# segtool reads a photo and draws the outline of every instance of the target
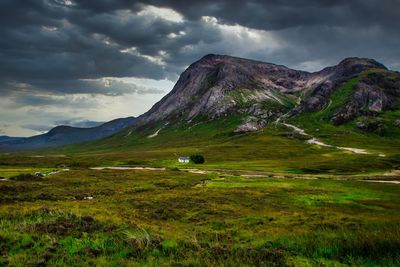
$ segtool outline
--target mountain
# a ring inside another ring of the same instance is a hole
[[[400,76],[395,72],[390,71],[382,64],[372,59],[358,58],[346,58],[337,65],[313,73],[295,70],[279,65],[229,56],[210,54],[192,64],[182,73],[172,91],[143,115],[138,118],[137,126],[151,125],[158,122],[191,121],[197,117],[212,119],[235,114],[244,116],[242,124],[238,126],[237,131],[253,131],[259,129],[283,116],[292,117],[307,112],[317,112],[332,104],[331,97],[340,86],[354,78],[354,91],[351,87],[351,96],[328,118],[331,123],[337,125],[343,124],[361,116],[374,116],[383,111],[391,109],[396,105],[400,92]]]
[[[52,129],[47,133],[35,136],[24,138],[10,138],[0,139],[0,150],[10,150],[14,151],[19,150],[26,150],[60,146],[62,145],[80,143],[98,139],[109,136],[135,124],[136,118],[132,117],[127,117],[113,120],[95,127],[87,128],[81,128],[69,126],[58,126]]]
[[[110,136],[83,144],[66,146],[54,149],[54,153],[80,155],[79,161],[91,165],[106,165],[113,161],[125,165],[176,167],[178,156],[200,154],[205,156],[205,167],[289,173],[359,173],[363,171],[387,171],[400,167],[400,73],[390,70],[375,60],[362,58],[346,58],[334,66],[315,72],[298,71],[279,65],[223,55],[207,55],[189,66],[180,76],[173,90],[152,107],[149,111],[138,117],[134,124]]]
[[[4,136],[0,136],[0,142],[4,142],[8,141],[21,139],[20,137],[16,137]]]
[[[0,143],[0,149],[30,149],[91,141],[82,145],[74,145],[56,150],[65,152],[108,151],[112,154],[130,152],[125,157],[137,162],[143,162],[152,155],[163,162],[167,158],[174,162],[171,155],[197,153],[201,152],[207,155],[207,162],[214,162],[219,166],[222,161],[237,162],[251,160],[245,164],[254,164],[261,159],[277,157],[275,163],[267,162],[265,166],[288,165],[287,169],[303,167],[310,163],[310,169],[314,168],[327,170],[340,167],[344,170],[350,166],[381,169],[388,166],[398,166],[400,161],[399,149],[400,145],[400,74],[371,59],[353,57],[344,59],[336,65],[316,72],[309,72],[294,70],[281,65],[222,55],[207,55],[190,65],[180,76],[173,89],[147,112],[140,116],[136,120],[108,130],[107,124],[89,129],[83,129],[64,126],[57,127],[46,134],[21,140]],[[288,163],[283,164],[282,159],[289,159]],[[371,155],[368,162],[365,155]],[[137,158],[133,157],[133,153],[137,153]],[[152,165],[158,161],[151,160]],[[377,155],[382,159],[376,160]]]

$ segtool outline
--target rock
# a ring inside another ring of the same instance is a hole
[[[244,132],[248,132],[257,131],[259,129],[256,124],[250,122],[248,123],[247,123],[240,125],[236,128],[234,132],[239,133]]]
[[[91,216],[87,215],[87,216],[82,217],[82,220],[86,222],[93,222],[94,220],[95,219]]]
[[[285,136],[290,139],[291,139],[295,138],[295,134],[294,133],[290,133]]]
[[[34,176],[35,175],[37,177],[43,177],[46,176],[42,173],[40,172],[35,172]]]
[[[93,200],[93,197],[89,196],[77,195],[79,196],[75,196],[75,199],[78,200]]]
[[[397,127],[400,127],[400,119],[398,119],[394,121],[393,125]]]
[[[256,117],[251,116],[242,120],[241,124],[234,130],[235,133],[239,133],[250,132],[256,131],[264,127],[266,123],[263,119],[260,119]]]
[[[382,132],[384,127],[384,123],[383,119],[379,118],[374,118],[365,117],[361,118],[357,121],[356,126],[359,129],[368,132]]]

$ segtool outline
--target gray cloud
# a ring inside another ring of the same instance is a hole
[[[309,55],[313,53],[320,59],[331,58],[338,62],[344,54],[371,54],[389,63],[394,57],[399,59],[398,45],[400,41],[397,27],[394,23],[400,14],[400,7],[395,0],[346,1],[342,0],[334,1],[329,0],[271,1],[252,0],[244,2],[235,0],[205,1],[191,1],[190,5],[185,1],[168,1],[146,0],[140,2],[122,0],[110,1],[106,0],[94,1],[77,0],[68,5],[67,1],[55,0],[23,1],[5,0],[0,4],[0,33],[3,37],[0,41],[0,79],[21,81],[34,85],[39,84],[43,85],[43,80],[57,82],[61,85],[79,79],[94,79],[104,77],[143,77],[156,79],[177,76],[183,68],[202,55],[213,51],[195,50],[200,44],[216,44],[225,38],[218,29],[201,22],[202,16],[212,16],[218,19],[220,23],[231,25],[236,24],[251,28],[273,32],[291,44],[290,50],[296,57],[286,56],[287,50],[277,51],[276,55],[263,55],[243,48],[239,54],[252,53],[262,59],[276,59],[277,63],[295,64],[307,60]],[[140,14],[146,8],[146,4],[172,9],[182,14],[183,21],[168,20],[155,14]],[[159,56],[160,51],[165,51],[164,67],[151,59]],[[195,52],[188,54],[183,51],[184,46],[194,46]],[[135,48],[134,53],[124,53],[120,52],[131,48]],[[180,32],[185,34],[177,38],[168,38],[172,34],[178,36]],[[225,49],[229,51],[229,44],[225,43]],[[335,53],[326,52],[335,48]],[[387,39],[383,43],[381,37]],[[17,13],[20,19],[15,19]]]
[[[76,127],[86,128],[95,127],[100,125],[104,123],[104,122],[95,121],[85,120],[62,120],[58,121],[55,121],[55,125],[64,125]]]
[[[26,123],[25,128],[28,129],[38,132],[43,133],[49,131],[52,127],[51,125],[37,124],[27,124]]]
[[[27,98],[24,103],[27,104],[30,102],[35,105],[55,104],[54,101],[57,101],[55,97],[50,97],[49,93],[55,95],[53,96],[71,94],[100,94],[110,96],[115,96],[134,93],[139,94],[160,94],[164,93],[164,90],[152,87],[149,87],[119,80],[112,78],[102,78],[100,79],[88,79],[66,80],[56,81],[58,80],[35,80],[34,82],[26,83],[21,83],[13,81],[0,84],[0,94],[8,96],[13,96],[17,95],[19,97],[23,96]],[[47,93],[47,97],[43,97],[43,95],[37,95],[41,92]]]
[[[95,127],[100,125],[105,122],[92,121],[88,120],[77,120],[73,119],[71,120],[58,120],[54,121],[51,125],[47,124],[27,124],[26,123],[25,128],[35,131],[40,132],[46,132],[56,126],[63,125],[77,127],[84,128]]]

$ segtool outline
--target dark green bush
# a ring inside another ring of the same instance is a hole
[[[29,181],[42,180],[42,177],[28,173],[24,173],[26,174],[21,174],[14,176],[13,176],[9,178],[10,180],[19,181]]]
[[[191,155],[190,158],[191,161],[196,164],[203,164],[205,161],[204,156],[200,155]]]

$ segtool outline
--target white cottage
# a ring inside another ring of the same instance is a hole
[[[189,163],[190,161],[190,157],[186,156],[182,156],[178,158],[178,161],[181,163]]]

